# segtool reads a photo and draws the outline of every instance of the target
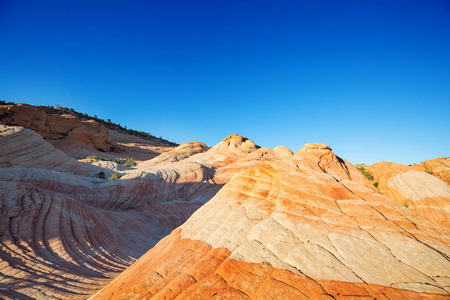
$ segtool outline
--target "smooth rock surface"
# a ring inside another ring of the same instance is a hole
[[[278,298],[297,299],[307,298],[344,299],[354,297],[370,299],[445,299],[449,297],[450,287],[449,235],[437,224],[378,192],[365,178],[360,178],[355,167],[334,155],[328,145],[307,145],[289,159],[280,159],[275,155],[236,174],[212,199],[193,214],[188,221],[159,243],[96,295],[92,299],[199,299],[216,297],[244,299]],[[261,148],[267,158],[270,152]]]
[[[450,220],[449,216],[450,210],[450,186],[443,181],[423,171],[416,171],[417,167],[408,166],[387,162],[379,162],[369,167],[369,172],[373,174],[375,181],[379,182],[379,189],[387,196],[393,199],[415,213],[432,222],[440,226],[443,231],[449,232]]]
[[[180,225],[197,209],[215,195],[222,186],[214,181],[216,169],[210,166],[218,163],[211,159],[208,165],[187,159],[208,148],[202,143],[186,143],[153,163],[144,163],[132,168],[126,168],[113,162],[103,161],[96,166],[74,160],[48,143],[39,135],[31,130],[20,127],[1,125],[0,130],[0,270],[0,296],[7,299],[71,299],[78,298],[83,299],[97,291],[175,228]],[[116,170],[125,175],[118,180],[110,181],[98,178],[100,170],[108,177]],[[234,149],[223,149],[232,157],[239,157],[242,151]],[[131,144],[140,140],[130,138],[123,143]],[[150,150],[145,147],[140,150],[147,156]],[[261,157],[257,155],[253,158],[257,160]]]

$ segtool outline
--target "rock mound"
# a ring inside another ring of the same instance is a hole
[[[289,157],[293,155],[294,154],[289,148],[282,146],[278,146],[273,149],[273,150],[278,156]]]
[[[0,235],[1,239],[0,264],[0,295],[4,298],[70,299],[85,298],[99,289],[167,234],[180,225],[197,209],[214,196],[229,178],[218,184],[216,169],[207,164],[201,163],[206,146],[200,142],[186,143],[161,158],[158,163],[129,168],[120,179],[112,181],[98,178],[100,170],[108,177],[113,171],[78,162],[56,149],[35,132],[19,127],[2,126],[0,130]],[[247,152],[237,149],[224,150],[236,157],[244,156]],[[111,162],[97,164],[118,172],[120,167]],[[127,146],[141,141],[122,139]],[[261,155],[254,155],[255,160],[261,159]],[[191,159],[198,155],[199,161]]]
[[[379,189],[387,196],[428,220],[440,226],[444,230],[448,232],[450,224],[449,214],[450,208],[450,186],[426,172],[414,170],[417,168],[389,162],[379,162],[369,167],[369,172],[373,174],[375,181],[379,182]]]
[[[108,130],[104,126],[97,122],[92,120],[82,121],[75,117],[69,114],[57,115],[49,114],[42,108],[24,104],[16,104],[12,105],[0,105],[0,123],[7,125],[21,126],[33,130],[38,133],[44,138],[51,140],[61,140],[72,145],[81,144],[105,151],[109,151],[112,145]]]
[[[237,134],[232,134],[216,145],[209,150],[208,152],[216,152],[221,150],[225,150],[236,149],[240,148],[252,151],[257,149],[257,147],[254,143],[254,142],[244,137]]]
[[[43,168],[51,170],[75,173],[87,175],[92,174],[93,170],[87,166],[78,162],[74,159],[69,157],[64,153],[56,149],[48,143],[39,135],[33,131],[22,127],[0,125],[0,167],[13,167],[11,166],[34,168]]]
[[[241,299],[279,298],[294,299],[310,298],[333,299],[357,297],[399,299],[424,298],[448,299],[450,271],[448,237],[438,225],[418,215],[397,202],[354,180],[348,163],[337,158],[328,147],[308,147],[290,160],[270,159],[238,173],[207,203],[194,213],[187,222],[174,231],[96,295],[93,299],[117,299],[134,298],[175,299],[225,297]],[[340,167],[346,179],[335,179]]]
[[[192,156],[198,153],[202,153],[210,149],[204,143],[200,142],[188,142],[182,144],[174,149],[164,153],[155,158],[140,164],[140,167],[148,167],[169,162],[175,162],[183,160]]]

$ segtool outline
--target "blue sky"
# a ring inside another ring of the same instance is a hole
[[[279,145],[287,146],[295,152],[305,143],[320,142],[330,145],[336,154],[354,163],[372,163],[385,160],[408,164],[450,154],[450,2],[446,0],[368,1],[206,1],[88,1],[0,0],[0,99],[33,104],[67,106],[139,130],[147,131],[175,142],[202,141],[211,146],[233,133],[244,135],[259,145],[272,148]]]

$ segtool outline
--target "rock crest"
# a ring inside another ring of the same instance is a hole
[[[231,135],[210,149],[201,142],[185,143],[176,148],[164,149],[163,154],[127,168],[110,161],[96,161],[97,166],[77,161],[55,148],[35,132],[21,127],[0,125],[0,271],[1,297],[9,299],[21,298],[62,299],[86,298],[105,286],[93,299],[166,298],[210,298],[220,296],[242,299],[281,298],[293,299],[354,297],[403,299],[420,298],[448,298],[450,282],[448,219],[449,186],[437,176],[445,177],[447,170],[439,160],[412,167],[383,162],[368,169],[380,184],[378,189],[353,165],[334,154],[329,146],[322,144],[307,144],[294,154],[287,147],[259,148],[250,140],[238,135]],[[111,136],[125,149],[146,157],[154,147],[132,137],[111,132]],[[87,124],[69,130],[78,120],[71,120],[72,125],[49,125],[52,132],[68,136],[79,144],[86,136],[80,128],[97,125]],[[38,109],[27,115],[21,114],[20,122],[36,130],[47,130],[47,122]],[[99,178],[99,171],[109,176],[114,170],[124,176],[114,181]],[[417,168],[426,168],[437,175],[433,176]],[[408,208],[402,204],[404,200],[412,202]]]

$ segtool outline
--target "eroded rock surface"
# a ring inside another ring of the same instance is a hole
[[[261,147],[261,153],[266,159],[239,172],[207,203],[194,213],[189,220],[163,240],[92,298],[97,299],[206,299],[216,297],[238,299],[348,299],[352,298],[377,299],[448,299],[450,290],[449,233],[442,230],[442,226],[378,192],[353,166],[334,155],[328,146],[320,144],[306,146],[289,158],[277,156]]]
[[[82,121],[75,117],[69,114],[57,115],[49,114],[41,107],[37,107],[25,104],[16,104],[12,105],[0,105],[0,123],[7,125],[21,126],[35,131],[45,138],[51,140],[64,140],[65,144],[70,144],[71,146],[80,144],[88,148],[92,147],[94,151],[100,149],[103,151],[109,151],[111,146],[111,141],[108,130],[104,126],[93,120]]]
[[[180,225],[197,209],[215,195],[222,185],[215,182],[216,170],[212,165],[217,163],[213,160],[208,160],[208,165],[188,159],[209,149],[202,143],[187,143],[152,163],[126,169],[110,161],[96,162],[97,166],[77,161],[55,148],[35,132],[21,127],[1,125],[0,132],[0,296],[9,299],[65,299],[84,298],[97,291],[175,228]],[[98,172],[104,172],[107,178],[114,172],[121,172],[124,176],[118,180],[110,181],[98,177]],[[232,157],[241,156],[231,154],[237,149],[222,150]]]
[[[81,119],[70,114],[53,114],[46,111],[50,108],[39,106],[33,106],[25,104],[12,104],[10,105],[0,105],[0,124],[12,126],[21,126],[32,130],[38,133],[48,142],[71,157],[78,159],[82,159],[92,155],[96,155],[106,158],[112,159],[132,157],[139,161],[148,160],[174,148],[163,144],[111,130],[94,120],[86,119]]]
[[[418,171],[416,166],[413,167],[389,162],[379,162],[369,167],[369,171],[373,174],[375,181],[379,182],[379,189],[387,196],[401,204],[417,214],[441,227],[442,230],[448,232],[450,224],[449,214],[450,210],[450,186],[443,181],[435,177],[424,171]]]
[[[199,142],[185,143],[176,148],[147,143],[141,139],[112,131],[110,137],[125,153],[104,153],[114,158],[126,157],[132,152],[140,161],[136,167],[128,167],[109,161],[95,161],[92,165],[78,161],[68,156],[90,153],[90,149],[79,148],[86,135],[81,131],[70,137],[75,144],[60,139],[61,145],[54,147],[36,133],[50,131],[69,136],[79,124],[76,119],[64,124],[47,120],[55,118],[34,109],[28,115],[18,114],[14,122],[20,122],[36,132],[21,127],[0,125],[0,296],[7,299],[85,299],[106,285],[94,298],[103,299],[205,299],[217,297],[239,299],[313,298],[336,299],[357,298],[398,299],[448,298],[450,289],[448,216],[449,186],[437,176],[444,178],[446,158],[424,163],[423,168],[432,172],[434,176],[416,168],[387,163],[372,166],[368,169],[379,183],[379,190],[351,164],[335,155],[329,146],[322,144],[308,144],[294,154],[287,147],[261,148],[245,137],[233,134],[211,148]],[[98,177],[100,171],[108,177],[114,172],[122,173],[122,177],[112,182]]]

